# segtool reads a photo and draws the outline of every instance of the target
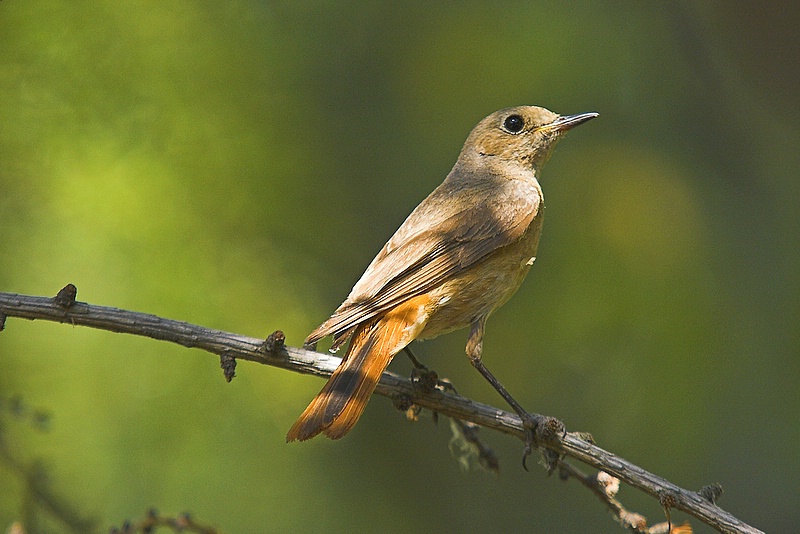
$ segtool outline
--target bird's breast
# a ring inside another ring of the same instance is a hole
[[[432,338],[442,334],[468,326],[478,317],[487,316],[507,301],[518,289],[534,262],[541,232],[544,211],[540,209],[520,239],[515,242],[495,250],[482,260],[466,268],[440,286],[431,291],[431,308],[430,319],[418,339]]]

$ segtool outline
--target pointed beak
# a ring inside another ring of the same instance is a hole
[[[540,129],[547,130],[554,130],[557,132],[563,132],[599,116],[599,114],[595,112],[590,112],[564,116],[562,116],[550,123],[541,127]]]

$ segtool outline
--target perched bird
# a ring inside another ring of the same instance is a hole
[[[470,333],[466,351],[471,362],[526,422],[526,413],[481,362],[482,339],[487,318],[517,291],[536,257],[544,212],[543,195],[537,177],[557,141],[571,128],[598,116],[594,113],[560,116],[542,107],[522,106],[500,110],[481,120],[468,137],[455,164],[443,183],[417,206],[373,260],[341,306],[305,340],[309,349],[327,335],[333,335],[332,351],[351,340],[342,363],[287,433],[287,441],[306,440],[322,433],[334,440],[342,437],[355,426],[381,376],[394,356],[414,340],[429,338],[469,326]]]

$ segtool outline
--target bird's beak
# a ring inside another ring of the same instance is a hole
[[[594,118],[600,115],[595,112],[589,112],[587,113],[583,113],[558,117],[555,121],[554,121],[539,128],[539,130],[561,132],[563,132]]]

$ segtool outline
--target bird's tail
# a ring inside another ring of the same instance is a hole
[[[342,362],[322,389],[296,421],[287,434],[287,441],[307,440],[321,433],[332,439],[339,439],[352,429],[360,417],[383,372],[396,354],[412,341],[423,330],[428,314],[426,308],[427,294],[409,300],[383,315],[361,324],[356,329]]]

